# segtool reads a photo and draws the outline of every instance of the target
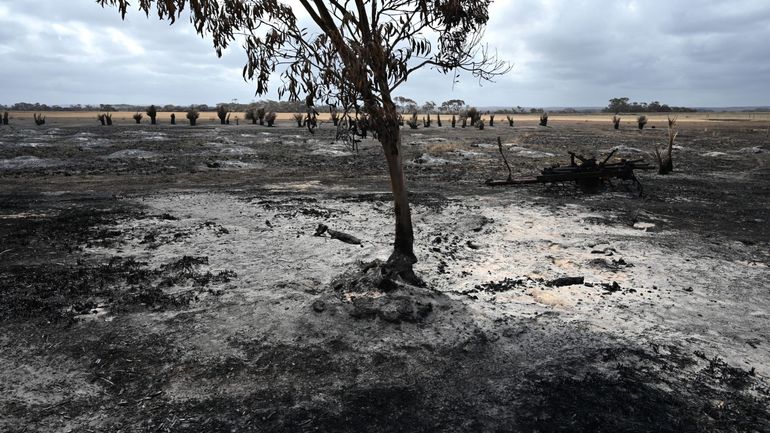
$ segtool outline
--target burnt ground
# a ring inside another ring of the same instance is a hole
[[[0,430],[11,432],[155,431],[168,432],[293,431],[770,432],[770,211],[770,154],[766,124],[731,122],[697,122],[681,124],[673,174],[639,173],[645,195],[621,182],[590,195],[570,185],[488,189],[482,181],[506,176],[494,143],[500,135],[516,173],[529,176],[544,166],[567,161],[566,151],[599,155],[618,145],[620,158],[645,157],[666,133],[661,129],[611,131],[608,125],[577,121],[540,128],[528,123],[482,130],[440,128],[402,130],[406,171],[412,196],[419,274],[427,281],[427,289],[349,289],[338,277],[388,253],[392,226],[387,177],[378,143],[364,139],[357,154],[334,142],[328,125],[314,135],[286,124],[275,128],[124,125],[107,128],[56,121],[44,128],[13,126],[0,128]],[[360,238],[361,246],[312,235],[319,223]],[[546,284],[559,277],[584,277],[584,284],[557,287]]]

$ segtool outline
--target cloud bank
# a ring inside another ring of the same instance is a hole
[[[515,64],[512,72],[493,83],[479,83],[470,77],[461,77],[460,83],[429,69],[414,75],[397,93],[422,102],[459,98],[478,106],[605,106],[609,98],[623,96],[640,101],[658,100],[673,105],[700,106],[770,105],[770,2],[763,0],[699,0],[665,1],[510,0],[493,2],[485,41],[503,57]],[[0,0],[0,103],[39,102],[51,104],[150,103],[184,104],[278,99],[276,92],[262,97],[254,96],[254,86],[240,76],[245,54],[236,46],[219,59],[209,41],[198,36],[185,21],[173,26],[133,10],[123,22],[116,10],[101,8],[89,0],[80,2]]]

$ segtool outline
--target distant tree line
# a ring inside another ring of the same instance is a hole
[[[144,112],[150,104],[144,105],[114,104],[84,105],[78,104],[65,106],[36,103],[19,102],[8,106],[0,104],[0,110],[19,111],[43,111],[90,112],[103,112],[126,111],[133,112]],[[211,106],[204,104],[193,104],[192,107],[201,112],[210,111],[217,111],[218,107],[224,106],[231,112],[244,112],[253,107],[263,107],[266,111],[283,112],[303,112],[307,109],[303,102],[296,102],[267,100],[265,101],[256,101],[249,103],[221,103]],[[191,105],[175,105],[171,104],[163,105],[155,104],[158,112],[185,112],[190,109]],[[318,111],[328,111],[329,107],[317,107]]]
[[[628,113],[649,112],[653,113],[662,112],[696,112],[697,110],[693,108],[672,106],[655,101],[649,103],[643,102],[629,102],[629,97],[621,97],[619,98],[613,98],[609,100],[609,105],[603,109],[604,112],[617,113],[623,112]]]
[[[256,107],[261,107],[268,111],[289,113],[294,112],[305,112],[307,108],[304,102],[291,101],[260,100],[247,103],[232,102],[228,103],[219,103],[213,106],[205,104],[181,105],[156,105],[158,112],[186,112],[192,107],[201,112],[216,111],[221,106],[225,106],[229,112],[244,112]],[[107,112],[121,111],[136,112],[143,112],[148,105],[111,104],[87,105],[78,104],[65,106],[34,103],[20,102],[8,106],[0,104],[0,110],[17,111],[34,111]],[[465,101],[458,99],[451,99],[438,104],[432,101],[427,101],[421,105],[409,97],[396,96],[394,100],[400,113],[411,113],[418,111],[425,113],[459,113],[469,108]],[[671,106],[655,101],[649,103],[643,102],[630,102],[628,97],[610,99],[607,107],[601,111],[610,113],[675,112],[696,112],[694,108]],[[492,112],[499,114],[544,114],[544,108],[526,108],[517,106],[510,109],[499,109]],[[576,110],[571,107],[552,112],[565,114],[582,112],[591,110]],[[330,112],[331,106],[316,106],[316,110],[320,112]]]

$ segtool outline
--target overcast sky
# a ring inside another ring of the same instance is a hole
[[[609,98],[626,96],[635,101],[649,101],[688,106],[741,106],[770,105],[770,0],[635,0],[498,0],[492,4],[485,40],[515,67],[508,75],[479,87],[478,81],[466,76],[453,88],[451,78],[430,70],[421,71],[396,93],[419,101],[441,101],[458,98],[477,106],[573,107],[606,105]],[[134,9],[123,22],[115,9],[101,9],[93,0],[0,0],[0,103],[37,102],[52,104],[185,104],[278,99],[275,93],[257,98],[254,85],[243,81],[241,73],[245,58],[242,49],[235,47],[218,60],[208,41],[198,37],[185,19],[170,27],[151,15],[150,20]]]

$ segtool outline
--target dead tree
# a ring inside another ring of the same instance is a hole
[[[248,61],[243,70],[244,78],[256,81],[256,94],[266,94],[272,74],[281,74],[278,95],[299,101],[304,93],[327,102],[338,102],[345,106],[360,106],[382,146],[390,179],[394,204],[395,238],[391,255],[381,269],[383,281],[418,282],[412,268],[415,262],[413,226],[402,160],[401,139],[394,93],[416,71],[429,68],[445,73],[457,70],[467,71],[474,79],[487,80],[509,71],[509,64],[498,60],[482,43],[481,36],[489,17],[489,1],[461,0],[441,1],[407,0],[375,2],[329,2],[302,0],[292,5],[277,1],[185,0],[142,1],[135,2],[143,13],[175,22],[182,11],[190,11],[192,24],[198,33],[211,39],[218,54],[235,42],[245,47]],[[96,0],[103,6],[116,6],[125,18],[129,6],[129,0]],[[301,26],[295,10],[300,7],[317,30],[309,31]]]
[[[660,149],[656,144],[655,149],[655,153],[659,168],[658,173],[662,175],[668,174],[673,171],[673,160],[672,156],[674,143],[678,133],[678,128],[676,127],[677,117],[668,117],[667,145],[664,149]]]
[[[498,144],[498,148],[508,172],[507,182],[511,182],[513,178],[511,168],[508,162],[505,154],[503,150],[502,142],[500,137],[498,137],[497,140]]]

